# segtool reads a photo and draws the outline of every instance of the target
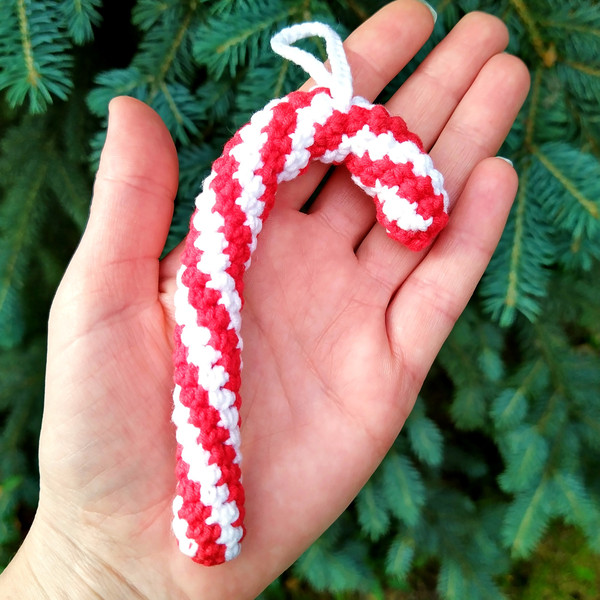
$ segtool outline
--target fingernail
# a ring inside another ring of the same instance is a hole
[[[430,11],[433,17],[434,24],[436,23],[437,19],[437,13],[435,9],[427,2],[424,0],[418,0],[427,7]]]
[[[500,156],[498,156],[496,157],[506,162],[511,166],[514,166],[512,161],[510,159]]]

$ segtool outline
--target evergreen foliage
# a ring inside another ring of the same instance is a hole
[[[512,159],[520,175],[520,188],[504,234],[480,287],[441,352],[413,412],[389,455],[346,513],[298,561],[282,581],[300,580],[340,597],[357,589],[382,597],[382,589],[406,587],[423,568],[436,574],[438,595],[447,600],[503,598],[501,579],[518,561],[531,558],[551,523],[560,520],[578,529],[592,552],[600,551],[600,235],[600,9],[594,0],[437,0],[438,22],[427,46],[385,92],[389,94],[468,10],[483,10],[500,16],[512,32],[509,50],[524,58],[532,73],[532,90],[500,154]],[[272,55],[267,41],[283,25],[311,19],[325,20],[345,35],[384,3],[365,0],[133,0],[115,4],[98,0],[10,0],[0,3],[0,393],[0,563],[6,565],[27,527],[37,500],[36,446],[42,405],[46,321],[50,301],[86,221],[93,173],[103,141],[109,99],[122,93],[137,96],[158,110],[178,144],[181,186],[166,251],[183,237],[198,187],[230,134],[270,99],[292,91],[305,78],[299,69]],[[285,598],[288,587],[277,581],[262,597]]]

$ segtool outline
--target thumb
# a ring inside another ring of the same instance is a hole
[[[69,268],[68,277],[76,279],[78,283],[99,292],[105,291],[115,301],[130,303],[134,300],[140,301],[149,299],[148,294],[156,298],[158,281],[158,259],[161,253],[169,230],[178,180],[178,166],[175,146],[166,127],[156,112],[143,103],[132,98],[120,97],[110,102],[107,136],[96,178],[89,220],[78,250]]]
[[[142,258],[158,258],[164,245],[172,216],[174,198],[177,190],[178,170],[176,151],[168,130],[158,115],[147,105],[132,98],[120,97],[113,100],[110,105],[107,138],[101,157],[100,165],[95,184],[89,223],[84,238],[86,244],[95,245],[103,250],[95,258],[101,261],[127,261]]]

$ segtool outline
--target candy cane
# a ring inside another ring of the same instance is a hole
[[[295,179],[314,161],[346,165],[354,182],[375,199],[377,218],[391,236],[413,250],[424,249],[447,222],[448,202],[441,174],[435,170],[418,137],[410,132],[401,117],[391,117],[385,108],[353,95],[351,74],[340,39],[332,29],[320,23],[307,23],[284,29],[272,39],[273,50],[303,66],[319,86],[308,92],[295,92],[271,102],[234,135],[214,164],[197,200],[177,277],[175,298],[174,407],[172,418],[177,430],[177,488],[173,506],[173,529],[182,552],[203,565],[218,564],[238,556],[244,532],[244,492],[241,481],[240,458],[241,311],[243,303],[243,276],[250,263],[262,225],[272,207],[279,182]],[[300,39],[316,35],[325,38],[331,73],[313,56],[290,44]]]

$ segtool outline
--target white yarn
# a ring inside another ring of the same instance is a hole
[[[339,110],[346,111],[350,106],[353,95],[353,88],[351,71],[344,50],[341,38],[331,27],[319,22],[308,22],[291,26],[282,30],[271,39],[271,47],[278,54],[302,67],[313,79],[318,86],[329,88]],[[326,41],[326,50],[330,64],[331,72],[327,70],[324,64],[311,54],[299,48],[291,46],[294,42],[314,36],[321,37]]]
[[[278,175],[278,181],[291,180],[297,177],[310,160],[310,153],[308,149],[313,143],[317,125],[323,125],[331,116],[334,110],[334,103],[327,93],[316,94],[309,106],[297,110],[296,114],[297,122],[295,131],[290,136],[292,144],[291,152],[287,155],[283,172]]]

